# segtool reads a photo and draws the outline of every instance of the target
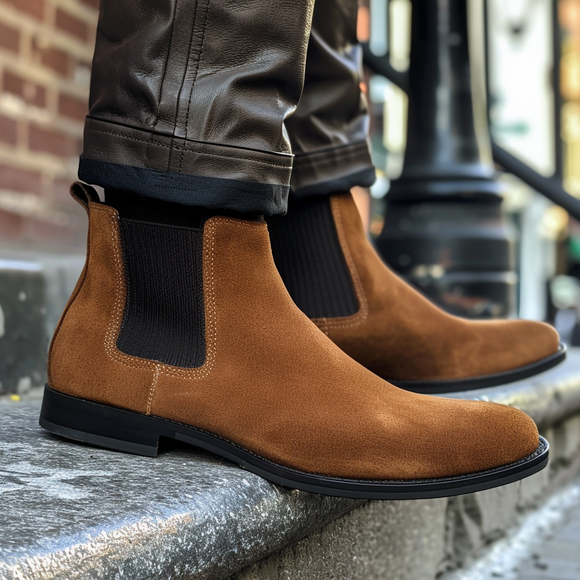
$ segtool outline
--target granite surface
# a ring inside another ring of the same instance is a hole
[[[528,379],[497,387],[447,395],[459,398],[471,398],[492,401],[520,408],[532,417],[540,429],[548,427],[571,416],[580,412],[580,348],[569,349],[566,361],[558,366],[544,373]]]
[[[174,447],[155,459],[126,455],[72,443],[47,434],[37,426],[38,409],[21,407],[3,410],[0,419],[0,579],[23,579],[148,578],[215,578],[222,577],[290,543],[296,542],[308,533],[353,508],[356,501],[334,499],[278,487],[227,462],[187,448]]]
[[[571,506],[580,496],[580,488],[569,483],[580,473],[580,414],[543,431],[552,441],[550,465],[547,469],[519,482],[478,493],[438,500],[368,502],[295,543],[234,575],[229,580],[488,580],[528,580],[518,576],[556,525],[565,518]]]

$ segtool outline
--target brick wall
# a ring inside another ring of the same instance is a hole
[[[85,220],[68,196],[68,187],[75,178],[81,145],[83,120],[86,113],[91,64],[99,0],[0,0],[0,248],[23,247],[50,247],[80,251],[84,242]]]

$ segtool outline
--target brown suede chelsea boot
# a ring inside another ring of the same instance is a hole
[[[548,369],[564,360],[566,352],[554,328],[544,323],[520,320],[473,321],[450,315],[425,298],[386,266],[367,239],[358,210],[350,193],[294,203],[287,216],[271,218],[269,223],[274,259],[289,292],[297,304],[335,344],[370,371],[404,389],[427,394],[461,391],[494,386],[529,377]]]
[[[266,223],[218,216],[193,221],[191,227],[123,217],[114,207],[100,203],[92,188],[76,183],[71,192],[90,214],[87,263],[56,330],[49,353],[48,377],[40,419],[43,428],[67,438],[122,451],[156,457],[160,436],[181,440],[224,457],[275,483],[307,491],[345,497],[379,499],[429,498],[471,492],[506,484],[535,473],[547,464],[548,446],[529,417],[517,409],[486,402],[444,399],[412,393],[389,384],[347,356],[297,308],[289,295],[274,265]]]

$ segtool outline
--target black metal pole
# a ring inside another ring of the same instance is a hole
[[[484,94],[474,95],[476,83],[472,82],[472,61],[485,58],[482,51],[469,52],[467,0],[413,0],[410,66],[408,80],[408,121],[407,144],[402,174],[392,185],[388,194],[384,229],[377,241],[378,248],[390,265],[416,284],[431,298],[445,308],[457,314],[473,317],[509,316],[515,313],[514,236],[501,213],[501,188],[495,179]]]

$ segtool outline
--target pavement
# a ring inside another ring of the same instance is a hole
[[[570,507],[560,526],[553,531],[544,543],[541,548],[534,550],[527,562],[521,565],[518,580],[580,580],[580,497],[576,504]]]

